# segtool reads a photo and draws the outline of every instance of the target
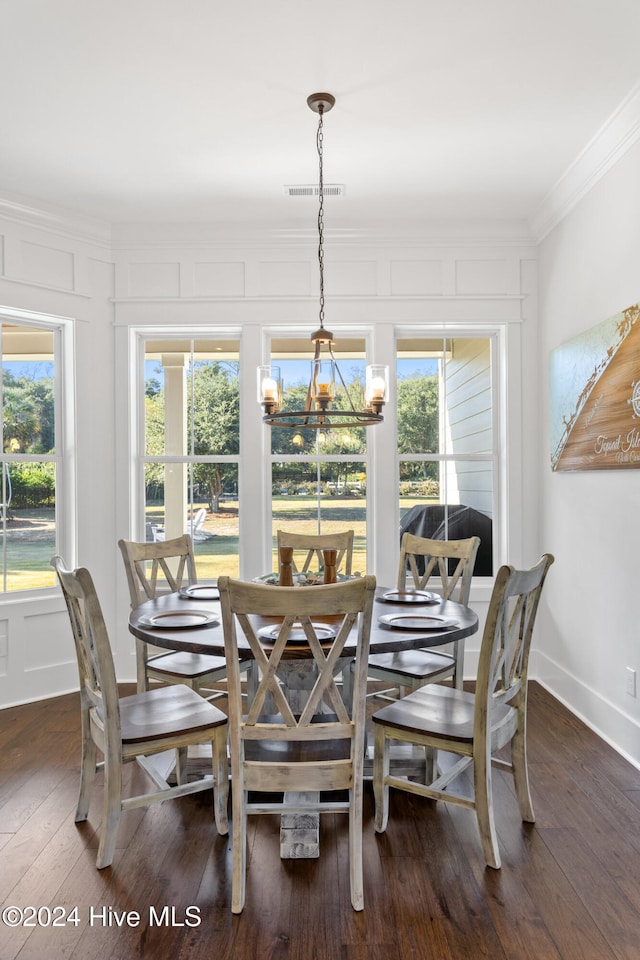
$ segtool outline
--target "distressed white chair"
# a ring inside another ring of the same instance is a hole
[[[246,854],[246,823],[248,814],[346,812],[349,816],[349,849],[351,905],[357,910],[363,909],[362,818],[367,656],[376,578],[369,576],[338,584],[279,588],[219,577],[219,582],[226,655],[230,665],[228,679],[230,746],[232,778],[233,873],[232,884],[232,912],[241,913],[245,900]],[[308,649],[306,658],[288,662],[316,668],[317,674],[306,704],[294,712],[283,691],[277,674],[287,662],[283,660],[292,629],[303,633]],[[260,669],[260,684],[247,714],[243,716],[238,665],[238,632],[245,637]],[[334,680],[345,643],[357,622],[357,645],[352,712],[348,712]],[[248,795],[278,792],[319,792],[348,791],[348,799],[328,801],[309,797],[292,808]],[[261,639],[254,614],[271,623],[274,640]],[[329,616],[336,635],[319,640],[317,622],[325,623]],[[266,716],[266,708],[273,714],[274,707],[278,716]]]
[[[478,537],[456,540],[433,540],[405,533],[402,539],[397,585],[398,590],[410,589],[423,590],[432,585],[433,578],[438,578],[437,591],[445,599],[451,599],[467,607],[475,561],[480,541]],[[453,642],[450,653],[432,649],[419,649],[372,655],[369,660],[369,677],[390,682],[394,687],[371,695],[389,697],[396,686],[401,696],[429,683],[439,682],[452,676],[455,688],[462,689],[464,656],[464,639]]]
[[[521,571],[505,565],[497,572],[481,644],[475,694],[436,684],[423,687],[373,714],[375,735],[373,780],[375,803],[375,830],[380,833],[387,829],[390,787],[428,798],[453,803],[475,810],[486,865],[498,869],[501,864],[496,832],[492,792],[492,765],[512,772],[522,821],[535,822],[529,788],[526,747],[527,675],[531,640],[542,588],[554,556],[546,553],[532,569]],[[397,742],[425,747],[433,757],[437,750],[437,763],[426,763],[426,783],[392,775],[390,771],[390,745]],[[473,768],[472,796],[458,792],[463,782],[458,779],[471,764]],[[495,753],[510,743],[510,759],[498,758]]]
[[[227,804],[228,800],[227,722],[226,715],[184,685],[167,686],[126,697],[119,697],[109,638],[92,578],[87,569],[67,570],[61,557],[51,558],[66,602],[73,633],[79,670],[82,735],[82,754],[79,795],[75,818],[77,823],[87,819],[96,768],[104,769],[104,794],[102,823],[96,864],[99,870],[112,864],[115,851],[121,811],[213,788],[213,803],[216,826],[220,834],[228,834]],[[181,776],[188,747],[197,744],[211,745],[213,775],[189,782]],[[155,787],[152,792],[129,797],[123,796],[123,763],[135,759],[151,778]],[[177,785],[171,786],[146,758],[168,750],[176,750]],[[103,761],[97,763],[97,750],[103,755]]]
[[[307,573],[311,566],[312,562],[320,568],[324,566],[323,549],[335,548],[337,551],[336,570],[350,577],[352,570],[352,561],[354,537],[354,530],[347,530],[329,534],[313,534],[297,533],[278,529],[276,534],[278,551],[281,546],[291,546],[294,550],[292,566],[294,573]]]
[[[132,609],[163,592],[174,592],[184,585],[193,585],[197,583],[196,568],[191,538],[187,533],[177,538],[160,542],[134,542],[121,539],[118,543],[124,562]],[[148,644],[136,638],[137,690],[141,692],[149,689],[149,679],[169,683],[181,683],[199,692],[208,689],[226,678],[227,670],[225,657],[184,652],[165,652],[150,656]],[[244,669],[248,668],[250,662],[245,660]],[[215,698],[220,693],[213,693],[209,699]]]

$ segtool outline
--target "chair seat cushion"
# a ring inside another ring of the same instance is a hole
[[[191,689],[181,684],[177,684],[122,698],[119,700],[123,744],[160,739],[194,731],[221,726],[227,723],[226,715]]]
[[[147,662],[147,669],[154,674],[173,675],[188,678],[201,678],[210,674],[219,674],[218,679],[223,679],[226,675],[226,662],[224,657],[211,655],[196,654],[185,652],[175,652],[151,657]]]
[[[370,656],[368,660],[369,670],[373,673],[379,669],[392,674],[414,680],[425,681],[435,677],[442,677],[452,674],[455,669],[455,661],[453,657],[429,650],[415,649],[383,654],[377,654]]]
[[[401,730],[411,731],[445,740],[454,740],[472,743],[474,726],[475,698],[474,694],[444,686],[432,685],[420,688],[407,696],[383,708],[372,715],[372,720],[385,726]],[[500,726],[515,714],[514,708],[496,702],[492,709],[491,724],[493,728]]]

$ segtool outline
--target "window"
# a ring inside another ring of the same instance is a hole
[[[367,429],[362,427],[325,430],[271,427],[273,569],[277,569],[276,531],[280,528],[300,533],[327,534],[335,530],[354,529],[353,570],[365,573],[367,561],[366,508],[367,486]],[[271,363],[279,367],[283,386],[283,410],[304,408],[310,376],[311,345],[309,339],[272,339],[271,348]],[[363,403],[360,394],[365,387],[365,340],[339,338],[333,349],[347,389],[353,397],[355,405],[361,410]],[[343,406],[338,388],[335,405]]]
[[[476,576],[491,576],[493,572],[492,554],[496,450],[492,394],[492,340],[487,337],[433,338],[399,339],[397,343],[397,384],[399,491],[401,530],[436,539],[460,539],[475,535],[482,538],[475,569]]]
[[[2,534],[1,569],[1,591],[7,593],[51,587],[55,586],[55,575],[49,560],[57,552],[58,532],[58,506],[61,502],[62,464],[59,456],[62,419],[62,387],[60,375],[61,326],[53,323],[20,320],[17,314],[0,311],[2,436],[0,522]]]
[[[143,469],[145,536],[146,541],[169,539],[188,531],[193,538],[199,579],[211,579],[222,573],[237,576],[239,571],[238,550],[239,505],[238,490],[239,446],[239,342],[235,340],[211,339],[168,339],[144,340],[144,426],[140,450]]]
[[[405,528],[424,536],[456,539],[478,534],[482,538],[475,576],[491,576],[497,567],[493,549],[504,548],[499,536],[505,511],[501,499],[503,424],[497,401],[503,340],[499,328],[461,331],[449,337],[422,325],[397,327],[381,323],[371,330],[337,334],[334,349],[347,390],[357,393],[363,385],[368,348],[379,362],[387,359],[393,368],[391,396],[381,426],[327,430],[305,430],[263,426],[256,398],[256,367],[267,360],[280,368],[284,407],[299,408],[306,400],[312,351],[307,333],[253,325],[249,333],[232,327],[189,330],[152,327],[130,330],[137,369],[138,414],[132,436],[134,538],[151,541],[193,532],[199,579],[206,580],[222,574],[251,578],[277,569],[276,531],[280,528],[305,534],[355,529],[354,572],[373,572],[385,583],[395,582],[401,533]]]

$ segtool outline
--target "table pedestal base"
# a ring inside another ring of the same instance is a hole
[[[280,838],[280,859],[303,859],[319,857],[319,814],[309,813],[285,813],[281,815]],[[318,793],[285,793],[283,799],[283,806],[304,802],[311,803],[318,800]]]

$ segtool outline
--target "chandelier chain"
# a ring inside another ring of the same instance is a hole
[[[324,108],[321,103],[318,108],[319,118],[317,136],[317,147],[319,162],[319,196],[318,221],[318,252],[319,274],[319,319],[321,329],[324,325],[324,192],[323,169],[323,116]]]
[[[314,345],[314,356],[311,362],[311,374],[305,402],[301,409],[283,409],[282,386],[279,369],[270,366],[259,367],[259,401],[264,409],[263,422],[275,427],[285,427],[297,431],[292,441],[295,446],[304,444],[301,431],[316,430],[323,432],[340,428],[366,427],[383,421],[382,408],[386,400],[387,367],[367,366],[363,408],[357,410],[355,397],[356,383],[347,386],[333,351],[333,334],[324,328],[325,295],[324,290],[324,181],[323,158],[323,115],[335,105],[335,97],[328,93],[314,93],[307,98],[307,105],[319,116],[316,138],[319,171],[318,184],[318,211],[317,216],[319,284],[319,329],[312,333],[311,340]]]

